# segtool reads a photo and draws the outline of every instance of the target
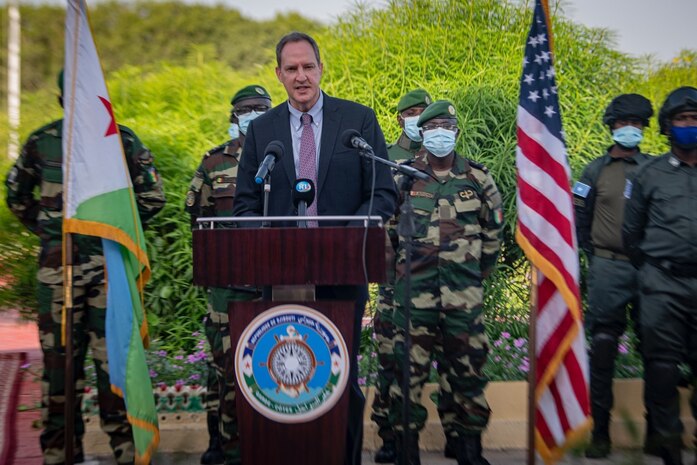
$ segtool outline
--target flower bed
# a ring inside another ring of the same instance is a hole
[[[182,350],[171,352],[164,349],[162,341],[153,341],[147,355],[158,411],[163,412],[184,411],[195,412],[204,410],[206,388],[208,344],[201,332],[194,332],[191,336],[194,349],[188,353]],[[494,336],[490,335],[490,352],[485,369],[485,373],[491,381],[518,381],[527,379],[529,367],[527,337],[515,337],[507,331],[502,331]],[[361,353],[358,358],[359,366],[359,386],[371,386],[375,384],[378,369],[377,352],[377,342],[371,324],[366,324],[361,335]],[[636,339],[631,332],[622,336],[620,340],[616,365],[616,378],[640,378],[644,372],[640,357],[636,350]],[[96,378],[94,366],[88,358],[86,365],[87,385],[84,406],[86,412],[97,413]],[[437,382],[436,362],[434,360],[429,382]]]

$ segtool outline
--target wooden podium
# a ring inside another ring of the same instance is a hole
[[[385,282],[385,231],[380,227],[331,227],[305,228],[279,227],[272,228],[197,229],[193,231],[194,284],[209,287],[243,286],[271,287],[275,290],[296,286],[323,286],[362,285],[368,282]],[[231,302],[229,306],[230,330],[233,352],[237,358],[235,364],[236,388],[236,403],[241,443],[242,463],[246,465],[343,465],[348,413],[348,384],[335,388],[334,403],[316,417],[306,420],[300,415],[298,420],[291,416],[277,418],[258,405],[247,384],[240,386],[240,376],[246,376],[250,366],[266,365],[241,356],[254,344],[245,345],[251,331],[258,331],[254,325],[267,314],[282,309],[310,308],[332,322],[325,325],[334,327],[344,339],[347,352],[346,376],[347,380],[353,340],[361,335],[353,335],[354,302],[335,300],[267,300],[252,302]],[[274,392],[285,392],[286,386],[280,381]],[[264,390],[258,388],[254,393],[262,396]],[[236,351],[241,335],[244,341]],[[274,335],[277,341],[285,336]],[[363,256],[365,242],[365,273]],[[250,394],[255,406],[247,399]],[[268,366],[272,365],[270,356]]]

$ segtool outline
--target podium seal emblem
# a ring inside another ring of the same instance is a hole
[[[349,367],[346,343],[335,325],[321,313],[303,305],[280,305],[267,310],[256,317],[244,330],[239,340],[235,354],[237,387],[239,391],[255,410],[271,420],[283,423],[299,423],[311,421],[327,412],[338,402],[347,384]]]

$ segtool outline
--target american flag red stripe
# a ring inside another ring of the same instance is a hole
[[[525,50],[517,123],[518,141],[516,155],[518,186],[518,219],[516,238],[537,273],[535,319],[536,386],[535,447],[546,464],[553,464],[563,456],[565,450],[590,429],[590,406],[588,396],[588,365],[583,330],[579,286],[579,267],[573,207],[570,189],[570,173],[562,128],[553,61],[550,45],[551,36],[542,0],[537,0],[532,23]]]

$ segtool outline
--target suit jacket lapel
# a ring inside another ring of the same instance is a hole
[[[296,178],[292,138],[291,139],[290,122],[290,113],[288,109],[288,103],[284,101],[281,105],[273,123],[273,127],[275,138],[283,143],[284,149],[284,154],[281,163],[288,177],[289,183],[292,186]]]
[[[337,101],[325,93],[324,95],[323,114],[322,131],[320,145],[319,167],[318,174],[318,183],[317,196],[321,194],[327,175],[330,163],[339,134],[341,115]]]

